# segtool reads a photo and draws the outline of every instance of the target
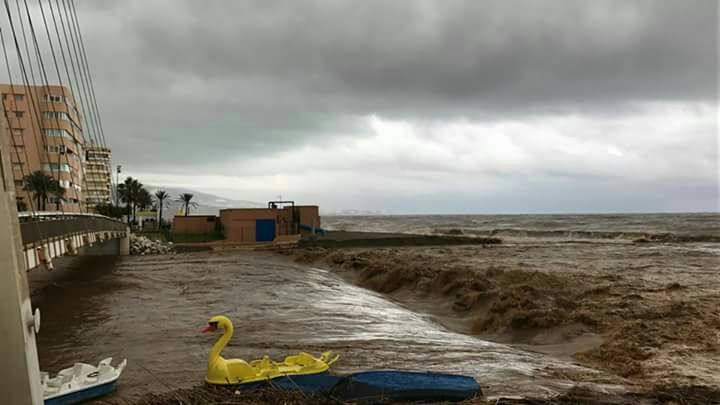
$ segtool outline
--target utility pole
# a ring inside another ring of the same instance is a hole
[[[43,395],[40,380],[35,334],[39,326],[39,314],[33,316],[26,274],[26,264],[22,248],[22,240],[16,206],[15,188],[10,156],[10,133],[4,117],[0,116],[0,356],[3,360],[3,365],[0,369],[0,399],[2,403],[22,405],[39,405],[43,403]]]
[[[116,168],[116,174],[115,195],[115,206],[118,207],[119,205],[119,176],[120,174],[122,169],[122,165],[117,165]]]

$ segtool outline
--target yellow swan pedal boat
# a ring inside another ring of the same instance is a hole
[[[207,383],[218,385],[232,385],[249,383],[268,380],[278,377],[297,375],[305,375],[323,373],[340,357],[330,352],[325,352],[318,358],[304,352],[287,357],[281,362],[276,362],[265,356],[261,359],[254,360],[249,362],[241,359],[226,359],[221,356],[222,351],[230,340],[234,332],[233,325],[229,318],[219,315],[211,318],[208,322],[208,326],[204,328],[203,333],[212,332],[222,329],[224,333],[213,346],[209,354],[207,374],[205,379]]]

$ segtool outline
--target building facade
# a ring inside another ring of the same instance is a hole
[[[210,234],[220,229],[223,237],[227,241],[246,243],[271,242],[280,237],[314,233],[321,228],[321,219],[318,206],[293,205],[281,207],[226,209],[220,210],[219,216],[207,215],[175,216],[173,223],[173,233],[177,235],[182,234]]]
[[[86,156],[85,163],[85,199],[87,212],[94,212],[95,208],[98,204],[111,204],[112,192],[111,151],[109,148],[94,144],[85,144],[85,151]]]
[[[85,210],[83,186],[86,181],[83,167],[85,157],[83,131],[80,118],[80,112],[70,91],[62,86],[29,86],[0,84],[0,94],[2,106],[2,113],[6,116],[9,128],[11,152],[11,159],[19,209],[38,210],[44,209],[50,211],[80,212]],[[57,180],[62,191],[49,196],[46,201],[39,201],[33,193],[24,189],[24,178],[37,171],[41,171]]]

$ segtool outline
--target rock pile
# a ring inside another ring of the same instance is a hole
[[[153,255],[173,253],[172,241],[166,244],[159,240],[152,240],[144,236],[139,236],[131,233],[130,240],[130,255]]]

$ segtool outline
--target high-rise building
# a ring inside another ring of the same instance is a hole
[[[0,94],[2,105],[2,112],[7,118],[10,136],[11,159],[19,209],[76,212],[85,211],[83,189],[85,179],[83,167],[85,157],[83,131],[81,126],[80,113],[71,92],[63,86],[29,86],[0,84]],[[38,170],[57,180],[61,189],[59,193],[50,193],[45,201],[39,200],[35,194],[25,189],[25,178]]]
[[[85,166],[85,200],[88,212],[93,212],[95,208],[98,204],[107,204],[111,203],[112,188],[111,157],[111,151],[109,148],[94,144],[85,144],[86,159]]]

